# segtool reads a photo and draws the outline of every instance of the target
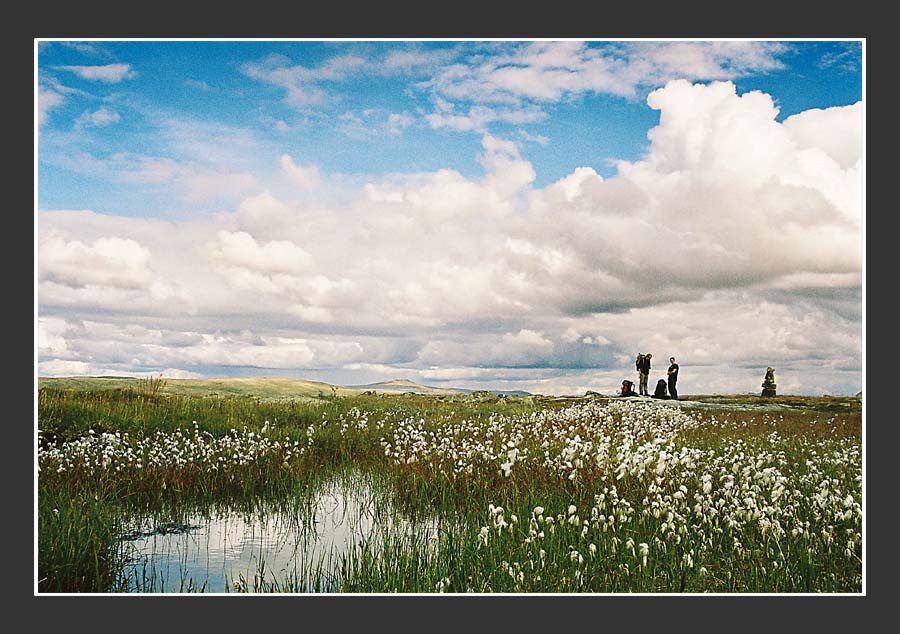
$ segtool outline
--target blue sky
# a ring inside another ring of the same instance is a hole
[[[797,390],[857,392],[861,385],[861,259],[854,245],[839,263],[824,264],[817,252],[761,267],[765,249],[780,248],[784,235],[761,236],[744,244],[733,234],[743,218],[787,220],[795,238],[822,243],[846,232],[861,243],[860,179],[862,43],[858,41],[681,41],[548,41],[43,41],[37,44],[38,228],[45,255],[38,300],[52,346],[41,349],[44,372],[109,370],[134,374],[168,370],[194,375],[290,374],[360,383],[404,373],[424,381],[502,382],[505,387],[562,390],[613,383],[635,343],[610,337],[619,314],[656,315],[739,302],[794,324],[765,333],[765,346],[729,362],[751,373],[777,357],[818,377],[814,383],[797,378]],[[225,347],[179,358],[177,345],[152,355],[97,353],[89,342],[94,323],[170,336],[222,340]],[[839,328],[846,357],[828,366],[801,335],[813,300],[818,327]],[[179,262],[186,269],[211,267],[203,279],[180,279],[160,226],[197,236],[196,260]],[[728,355],[725,341],[692,347],[696,363],[708,368],[704,388],[738,390],[748,379],[719,380],[710,357]],[[625,243],[664,261],[668,244],[686,245],[677,265],[640,266],[630,261]],[[155,293],[184,302],[169,315],[115,306],[126,295],[139,306]],[[264,348],[302,339],[308,363],[268,360]],[[684,227],[714,212],[718,229],[656,229],[659,219],[684,215]],[[466,334],[508,342],[466,364]],[[643,236],[622,237],[611,207],[650,228]],[[361,290],[394,278],[400,281],[381,290],[395,302],[373,305]],[[347,258],[363,253],[383,266],[377,281],[367,278],[376,265],[343,268]],[[749,192],[772,207],[764,213],[732,202]],[[370,244],[389,244],[405,230],[417,244],[399,242],[392,258]],[[671,184],[679,179],[698,203],[686,210]],[[457,304],[460,288],[439,280],[473,284],[472,305]],[[703,180],[713,172],[734,191],[727,196]],[[234,287],[232,294],[200,291],[214,279]],[[497,234],[493,244],[467,234],[477,226]],[[668,334],[668,346],[685,346],[690,337]],[[520,295],[522,279],[535,286],[533,296]],[[771,161],[773,173],[755,174],[760,162]],[[340,222],[358,232],[342,242]],[[251,349],[241,347],[247,332],[257,332]],[[760,190],[767,181],[784,186],[777,192]],[[591,252],[590,234],[608,259]],[[385,318],[392,306],[409,318]],[[383,338],[362,343],[376,329]],[[277,267],[261,254],[275,252]],[[111,275],[125,267],[133,277]]]
[[[520,48],[521,42],[232,42],[101,41],[80,43],[43,42],[39,52],[39,83],[51,89],[58,84],[72,91],[52,113],[41,130],[40,169],[40,204],[41,208],[82,207],[104,212],[138,215],[184,213],[216,209],[220,198],[173,210],[171,196],[157,187],[123,183],[114,170],[70,166],[77,155],[101,161],[116,155],[169,157],[178,160],[198,158],[179,144],[174,126],[206,128],[205,143],[216,143],[217,133],[241,134],[249,152],[251,144],[287,152],[301,163],[316,162],[325,173],[359,177],[396,172],[423,172],[451,166],[469,177],[481,172],[476,159],[480,144],[479,133],[432,127],[424,118],[441,94],[424,85],[439,67]],[[524,99],[510,108],[533,113],[534,120],[522,123],[496,122],[485,127],[496,135],[517,139],[537,172],[536,186],[548,185],[578,166],[590,166],[605,177],[615,174],[614,160],[636,160],[648,149],[647,131],[658,123],[659,113],[646,106],[646,93],[657,86],[647,81],[628,96],[585,90],[568,94],[558,101]],[[811,108],[850,105],[861,99],[861,42],[782,42],[783,50],[771,56],[781,67],[730,73],[739,92],[761,90],[775,97],[780,119]],[[344,71],[338,78],[308,82],[323,93],[320,99],[293,105],[286,102],[284,88],[249,77],[244,67],[281,55],[280,65],[317,69],[336,57],[353,56],[366,61],[357,68]],[[127,64],[130,72],[115,83],[86,79],[65,67]],[[373,73],[395,51],[439,59],[402,70]],[[262,156],[247,155],[228,164],[263,174],[271,167]],[[85,126],[82,118],[103,108],[116,114],[115,124]],[[462,113],[484,101],[454,98],[455,111]],[[387,119],[392,113],[403,117],[398,134],[389,134]],[[593,42],[588,46],[603,51],[623,43]]]

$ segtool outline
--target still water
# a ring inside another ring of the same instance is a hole
[[[339,580],[342,560],[351,550],[369,546],[377,550],[386,538],[436,546],[438,525],[434,519],[412,520],[390,506],[384,497],[377,498],[368,482],[361,476],[330,481],[307,502],[289,510],[266,510],[250,513],[230,509],[189,517],[177,523],[149,522],[122,538],[129,562],[119,577],[118,590],[128,592],[214,592],[279,590],[294,592],[334,592],[340,590]]]

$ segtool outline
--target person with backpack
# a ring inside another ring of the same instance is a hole
[[[649,392],[647,386],[651,365],[652,354],[648,352],[647,354],[638,353],[636,360],[636,366],[639,376],[639,394],[645,396],[649,396]]]
[[[668,388],[671,399],[678,400],[678,396],[676,388],[676,384],[678,376],[679,367],[674,356],[670,358],[670,365],[667,371],[668,379]]]

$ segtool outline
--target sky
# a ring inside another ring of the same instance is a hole
[[[864,159],[863,48],[862,41],[176,41],[42,40],[35,47],[37,373],[41,376],[296,377],[354,386],[404,377],[427,385],[556,394],[613,393],[625,378],[634,380],[636,352],[653,352],[651,384],[664,377],[669,356],[678,358],[680,394],[759,392],[767,365],[773,367],[780,394],[857,394],[863,385]]]

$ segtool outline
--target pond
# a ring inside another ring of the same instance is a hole
[[[439,525],[435,518],[411,519],[393,506],[385,495],[379,495],[364,476],[357,474],[331,479],[307,500],[292,507],[266,508],[251,512],[228,508],[182,518],[177,522],[165,521],[161,518],[143,522],[122,536],[127,562],[116,583],[116,590],[124,592],[194,592],[221,593],[239,591],[336,592],[340,590],[340,572],[348,556],[365,547],[377,549],[386,541],[422,544],[435,550]]]

